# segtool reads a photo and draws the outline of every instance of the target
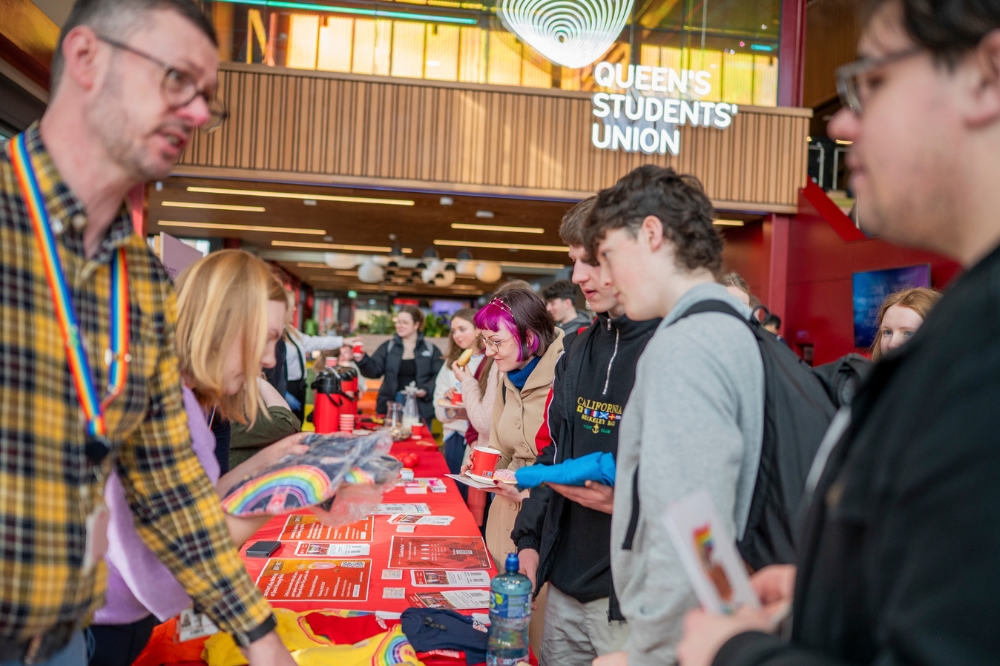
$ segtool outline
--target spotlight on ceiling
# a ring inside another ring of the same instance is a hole
[[[476,212],[476,218],[486,219],[490,219],[494,218],[494,214],[492,211],[484,210],[480,210]]]

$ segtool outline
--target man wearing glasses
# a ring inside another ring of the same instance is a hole
[[[1000,658],[1000,635],[997,618],[1000,578],[1000,452],[996,413],[1000,398],[1000,2],[982,0],[874,0],[859,46],[860,60],[837,71],[844,108],[830,121],[829,136],[853,142],[848,162],[862,226],[888,240],[938,252],[961,262],[966,271],[951,287],[910,342],[882,359],[850,407],[837,416],[818,454],[806,488],[808,512],[797,567],[766,567],[752,579],[766,610],[719,618],[696,610],[687,617],[678,655],[682,666],[818,664],[996,664]],[[790,638],[771,636],[774,612],[792,602]]]
[[[275,632],[272,611],[246,572],[231,541],[215,491],[191,449],[173,343],[176,305],[168,276],[133,229],[123,198],[133,185],[166,177],[196,130],[217,127],[226,115],[215,96],[218,66],[214,30],[191,0],[78,0],[62,32],[52,68],[52,100],[41,122],[3,145],[0,154],[0,540],[0,663],[79,666],[88,661],[80,626],[103,601],[106,510],[103,505],[104,480],[113,465],[123,481],[140,534],[190,593],[197,608],[238,639],[252,664],[293,664]]]

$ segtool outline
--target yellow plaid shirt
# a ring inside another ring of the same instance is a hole
[[[202,610],[226,630],[246,632],[261,624],[272,611],[248,575],[230,538],[217,494],[191,448],[173,339],[176,322],[176,301],[170,280],[141,237],[134,234],[128,213],[123,208],[92,260],[85,257],[81,230],[87,218],[83,206],[59,176],[35,125],[27,130],[28,147],[57,240],[58,248],[98,391],[104,395],[108,384],[110,261],[117,249],[125,246],[130,286],[130,363],[125,391],[109,405],[105,416],[113,451],[103,466],[116,465],[143,539],[170,569]],[[63,622],[83,621],[101,606],[107,573],[102,564],[84,573],[85,519],[105,490],[84,454],[85,436],[80,408],[35,236],[10,161],[9,145],[3,142],[0,157],[0,589],[0,638],[24,640]]]

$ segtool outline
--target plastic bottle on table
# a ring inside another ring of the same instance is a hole
[[[529,648],[529,629],[532,595],[532,585],[527,576],[519,573],[519,561],[516,553],[508,553],[505,564],[505,573],[492,578],[489,610],[490,622],[487,656],[487,666],[516,666],[519,662],[528,662]]]

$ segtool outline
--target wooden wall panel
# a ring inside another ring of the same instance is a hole
[[[228,102],[232,118],[216,133],[196,136],[179,168],[178,173],[283,180],[556,197],[574,199],[607,186],[629,170],[644,163],[656,163],[700,176],[711,198],[731,208],[784,211],[796,208],[798,188],[805,183],[809,110],[742,107],[729,129],[682,127],[679,156],[596,150],[591,144],[592,104],[587,94],[435,83],[324,73],[306,73],[229,64],[220,72],[221,94]]]
[[[836,99],[837,93],[834,72],[837,67],[853,61],[862,27],[859,20],[861,5],[860,0],[818,0],[810,3],[807,9],[807,31],[803,96],[803,105],[814,109]]]

